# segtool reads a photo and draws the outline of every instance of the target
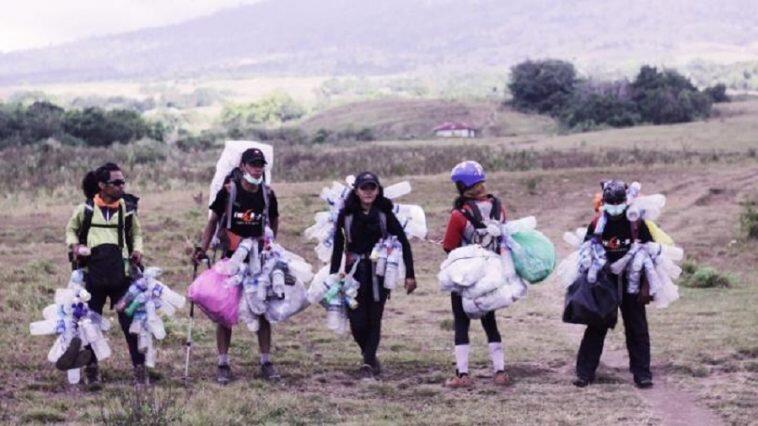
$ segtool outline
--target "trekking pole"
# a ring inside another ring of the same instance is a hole
[[[185,345],[186,347],[185,358],[184,377],[184,381],[188,383],[189,377],[189,366],[190,354],[192,346],[192,331],[194,320],[194,303],[192,300],[190,303],[189,321],[188,326],[187,337]],[[196,280],[198,265],[198,263],[194,263],[193,270],[192,281]]]

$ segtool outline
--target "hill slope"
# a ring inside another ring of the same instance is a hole
[[[641,61],[667,64],[699,57],[721,62],[758,59],[758,28],[752,18],[758,14],[758,6],[752,0],[702,1],[673,0],[669,1],[641,0],[635,2],[588,0],[566,4],[545,0],[479,0],[467,2],[448,0],[384,0],[380,2],[365,0],[271,0],[227,10],[176,25],[86,40],[53,47],[0,55],[0,84],[8,84],[105,79],[190,77],[203,75],[276,74],[372,74],[395,73],[430,68],[451,70],[506,66],[528,57],[552,56],[571,59],[591,69],[604,68],[606,64],[627,65]]]

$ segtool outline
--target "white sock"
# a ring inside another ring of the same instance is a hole
[[[503,347],[501,342],[490,342],[489,345],[489,352],[491,360],[493,365],[493,369],[495,372],[504,370],[504,352]]]
[[[270,354],[268,353],[261,353],[260,358],[260,363],[263,364],[268,363],[270,360]]]
[[[456,364],[458,374],[468,374],[469,370],[468,365],[468,360],[470,344],[464,344],[462,345],[456,345],[454,352],[455,352]]]
[[[218,365],[229,365],[229,358],[228,354],[219,354],[218,357]]]

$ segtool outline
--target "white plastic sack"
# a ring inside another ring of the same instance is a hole
[[[209,188],[209,198],[208,205],[210,206],[215,199],[216,195],[223,185],[224,180],[234,168],[239,166],[242,154],[246,150],[252,148],[258,148],[263,152],[267,163],[265,167],[265,179],[266,184],[270,184],[272,177],[272,171],[274,158],[273,153],[273,146],[255,141],[235,140],[225,141],[224,148],[217,162],[215,172]]]

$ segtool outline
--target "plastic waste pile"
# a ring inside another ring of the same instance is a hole
[[[388,235],[388,237],[379,241],[374,247],[370,255],[370,259],[375,265],[375,272],[377,276],[384,278],[383,283],[384,287],[389,290],[395,289],[399,277],[405,277],[402,246],[397,237],[393,235]]]
[[[349,329],[347,314],[347,309],[354,309],[359,305],[356,299],[360,283],[353,278],[359,262],[355,262],[351,270],[346,274],[337,273],[333,274],[328,274],[328,266],[326,266],[316,274],[311,285],[308,290],[307,295],[308,301],[312,304],[320,303],[327,311],[326,323],[328,328],[338,334],[343,334]]]
[[[89,309],[87,303],[91,297],[84,287],[84,273],[80,268],[72,272],[70,279],[66,288],[56,289],[54,303],[43,309],[44,320],[30,323],[30,331],[32,335],[58,335],[47,356],[49,361],[55,363],[57,368],[67,371],[68,380],[72,385],[80,382],[80,367],[88,364],[93,354],[99,360],[103,360],[111,356],[111,350],[104,332],[110,328],[110,322],[95,312]],[[92,352],[83,349],[88,345],[92,346]]]
[[[165,327],[160,314],[170,317],[185,304],[185,297],[173,291],[157,279],[161,275],[162,269],[151,267],[146,269],[133,280],[127,292],[116,305],[117,310],[124,313],[132,319],[129,332],[138,336],[138,350],[145,355],[145,365],[151,368],[155,367],[156,355],[156,348],[153,339],[162,340],[166,337]]]
[[[329,262],[331,257],[335,229],[338,216],[344,205],[345,200],[350,192],[354,180],[354,176],[347,176],[345,185],[338,182],[333,182],[332,186],[323,188],[319,197],[328,204],[328,210],[316,213],[315,218],[315,224],[305,230],[304,234],[306,238],[316,240],[318,244],[315,249],[318,258],[323,262]],[[426,217],[423,209],[419,205],[403,204],[394,204],[393,211],[408,237],[425,238],[427,233]],[[410,182],[404,181],[384,188],[384,196],[392,200],[399,198],[411,192]]]
[[[507,307],[527,294],[527,283],[540,281],[551,272],[554,265],[554,250],[551,243],[541,233],[537,244],[529,245],[518,242],[518,235],[529,232],[536,233],[536,219],[532,216],[504,223],[493,221],[486,222],[486,231],[499,242],[500,254],[476,244],[462,246],[450,252],[447,259],[442,263],[438,277],[441,291],[459,293],[462,297],[464,310],[470,318],[479,318],[488,312]]]
[[[246,239],[241,242],[237,249],[228,261],[217,264],[214,268],[225,276],[224,286],[241,286],[242,295],[239,301],[238,319],[244,323],[250,331],[257,332],[260,326],[260,317],[264,316],[271,323],[281,322],[301,311],[309,305],[304,284],[312,279],[311,266],[302,258],[288,251],[268,237],[260,253],[258,241],[253,239]]]
[[[683,250],[675,246],[673,240],[653,222],[659,217],[666,202],[665,196],[661,194],[641,195],[641,186],[637,181],[628,187],[626,216],[629,221],[644,221],[652,236],[653,242],[644,243],[634,242],[624,257],[609,265],[600,238],[607,222],[606,215],[602,206],[595,227],[593,237],[586,240],[586,229],[578,228],[572,232],[565,232],[563,240],[576,250],[563,260],[557,269],[557,274],[563,287],[567,289],[581,274],[587,274],[587,282],[596,283],[599,271],[608,265],[611,272],[617,275],[624,275],[628,281],[627,292],[636,295],[640,289],[642,277],[647,280],[653,300],[652,304],[659,308],[665,308],[679,297],[678,288],[674,283],[682,271],[676,263],[683,259]]]

